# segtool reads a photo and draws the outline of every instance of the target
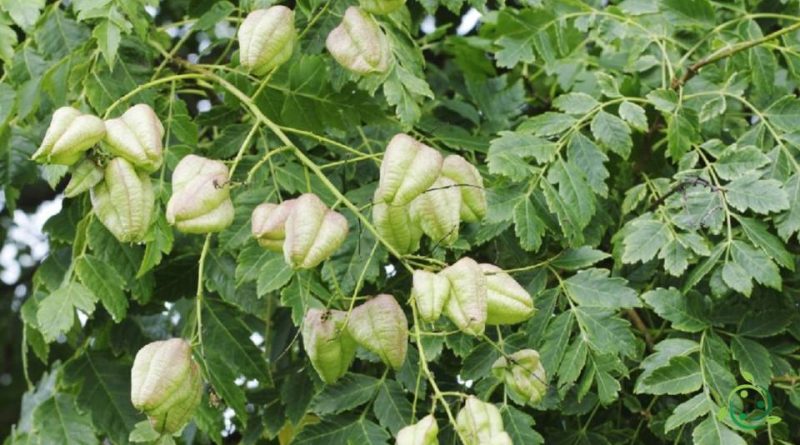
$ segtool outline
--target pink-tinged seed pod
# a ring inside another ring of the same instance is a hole
[[[483,263],[479,265],[486,277],[487,289],[487,325],[515,324],[526,320],[534,315],[535,311],[532,297],[519,283],[497,266]]]
[[[418,196],[430,188],[437,179],[442,169],[443,159],[438,151],[419,142],[405,134],[396,134],[386,147],[380,169],[379,190],[381,194],[376,194],[376,200],[396,205],[408,204]]]
[[[444,158],[441,175],[455,182],[461,194],[461,204],[460,213],[462,221],[471,222],[477,222],[481,220],[485,217],[487,210],[487,200],[485,191],[483,187],[483,179],[476,167],[466,161],[463,157],[456,155],[450,155]]]
[[[286,236],[285,225],[288,218],[294,206],[295,200],[288,200],[279,204],[267,203],[263,203],[257,206],[253,211],[251,217],[251,230],[253,235],[261,246],[269,250],[279,253],[283,251],[284,240]]]
[[[313,308],[307,311],[304,320],[302,332],[304,348],[313,366],[323,381],[328,384],[333,384],[341,377],[346,374],[355,356],[357,345],[343,325],[346,316],[345,312],[334,310],[324,310]]]
[[[79,195],[89,190],[98,184],[104,178],[104,170],[90,159],[85,159],[70,167],[71,178],[64,191],[66,197],[71,198]]]
[[[484,332],[487,318],[487,297],[486,280],[479,264],[469,257],[465,257],[443,270],[439,273],[450,281],[450,294],[445,305],[444,313],[461,331],[473,335],[480,335]]]
[[[421,194],[412,201],[410,208],[411,219],[420,226],[425,234],[437,243],[443,245],[450,245],[458,239],[460,222],[461,194],[453,181],[447,178],[440,177],[432,184],[431,188]]]
[[[406,357],[408,338],[408,327],[406,317],[402,309],[392,295],[381,294],[353,309],[348,323],[347,328],[354,340],[363,347],[379,356],[384,363],[398,370],[403,364]]]
[[[352,6],[346,10],[342,23],[330,32],[326,40],[326,47],[336,61],[346,69],[361,75],[376,73],[382,74],[388,72],[392,61],[391,48],[388,39],[374,19],[367,13],[356,7]]]
[[[359,0],[359,5],[363,10],[372,14],[381,15],[389,14],[400,8],[405,4],[405,0]]]
[[[437,422],[433,415],[429,415],[424,417],[414,424],[405,427],[398,431],[396,439],[396,445],[440,445],[437,436],[439,431]]]
[[[172,182],[173,192],[167,206],[166,217],[168,222],[182,232],[197,234],[222,231],[232,223],[234,215],[234,209],[230,197],[230,191],[228,183],[228,169],[222,161],[212,160],[194,155],[188,155],[179,162],[172,175]]]
[[[297,33],[294,23],[294,14],[292,10],[282,5],[276,5],[266,9],[260,9],[250,12],[242,23],[238,32],[238,38],[240,49],[239,56],[241,65],[248,71],[257,76],[262,76],[290,59],[297,39]]]
[[[150,178],[145,172],[137,172],[129,162],[121,158],[115,158],[109,162],[104,171],[104,180],[91,189],[90,195],[94,213],[102,224],[121,242],[139,242],[143,240],[148,231],[154,216],[155,198]]]
[[[150,106],[146,104],[139,104],[130,108],[118,118],[105,121],[106,132],[104,140],[104,148],[113,155],[124,158],[135,166],[148,172],[156,171],[161,165],[163,158],[162,140],[164,135],[164,128],[158,117]]]
[[[340,213],[331,210],[314,194],[306,193],[297,198],[292,206],[291,212],[286,221],[285,238],[283,249],[286,262],[294,268],[307,269],[315,267],[328,258],[342,245],[348,233],[348,222]]]
[[[422,270],[415,270],[413,274],[413,285],[411,293],[422,319],[428,322],[434,322],[439,319],[450,294],[450,282],[445,276]]]
[[[193,360],[189,343],[182,339],[173,338],[169,340],[152,342],[140,349],[136,355],[131,372],[131,401],[134,406],[145,413],[156,431],[168,434],[173,434],[181,430],[192,417],[201,400],[203,384],[198,364]]]
[[[40,147],[33,155],[32,159],[38,162],[55,164],[70,165],[75,164],[82,157],[84,152],[99,142],[105,134],[106,130],[102,120],[95,116],[84,114],[72,107],[61,107],[55,111]]]
[[[510,436],[504,431],[504,427],[501,415],[497,407],[490,403],[484,402],[474,396],[469,396],[465,405],[458,414],[456,418],[456,427],[464,442],[464,445],[513,445]]]
[[[504,381],[506,388],[530,405],[536,405],[545,395],[547,390],[546,375],[537,350],[525,349],[510,355],[508,361],[505,357],[501,357],[492,365],[492,372],[498,378]]]
[[[409,210],[409,205],[398,205],[388,204],[379,199],[380,190],[377,190],[373,204],[372,216],[375,227],[380,236],[401,254],[411,253],[417,251],[423,233],[421,229],[416,223],[412,221]]]

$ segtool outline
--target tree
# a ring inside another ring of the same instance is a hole
[[[797,2],[683,0],[639,1],[528,0],[515,2],[374,0],[273,2],[114,0],[57,2],[0,0],[0,143],[5,244],[19,257],[19,276],[4,275],[2,314],[4,341],[2,429],[6,443],[258,443],[303,444],[670,443],[701,444],[794,443],[800,440],[800,313],[796,271],[800,225],[799,100],[800,32]],[[43,225],[50,251],[30,256],[15,232],[22,216],[55,199],[63,207]]]

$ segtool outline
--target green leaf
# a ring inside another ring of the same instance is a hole
[[[794,173],[786,182],[783,187],[787,195],[790,206],[788,211],[776,217],[776,227],[779,235],[786,241],[795,233],[800,229],[800,175]]]
[[[587,113],[599,105],[599,102],[594,98],[586,93],[576,92],[559,95],[553,102],[553,106],[566,113],[580,115]]]
[[[660,288],[643,293],[642,297],[649,306],[661,317],[672,323],[672,328],[687,332],[699,332],[709,326],[707,302],[703,296],[699,295],[682,295],[677,289],[673,288],[666,289]]]
[[[736,336],[731,339],[731,349],[734,358],[739,364],[740,372],[752,374],[755,384],[764,387],[768,387],[770,383],[772,375],[771,369],[772,363],[769,350],[756,341],[744,337]]]
[[[636,292],[627,286],[627,280],[619,277],[609,277],[609,270],[593,268],[581,271],[563,282],[564,288],[570,297],[583,307],[619,308],[636,307],[642,306]]]
[[[656,395],[667,394],[686,394],[694,392],[701,388],[703,381],[699,363],[691,357],[683,356],[676,356],[669,360],[668,365],[659,368],[655,370],[644,380],[645,392]]]
[[[337,414],[359,406],[373,399],[378,390],[383,384],[382,380],[367,375],[348,373],[333,385],[326,385],[323,391],[314,396],[312,403],[312,408],[314,412],[320,415],[333,414]]]
[[[736,433],[723,424],[712,414],[695,427],[692,433],[692,437],[694,445],[746,445],[747,442]]]
[[[716,19],[715,11],[710,1],[706,0],[664,0],[661,4],[664,11],[673,18],[674,23],[685,26],[694,26],[702,28],[712,27],[715,23]]]
[[[413,408],[400,384],[393,380],[386,380],[380,387],[373,406],[373,411],[380,424],[386,428],[394,435],[402,428],[411,423]]]
[[[579,132],[575,132],[571,137],[567,149],[567,155],[569,160],[583,172],[591,188],[595,193],[604,197],[608,195],[608,187],[605,182],[610,175],[605,165],[609,159],[597,146],[594,142]]]
[[[92,255],[87,255],[77,260],[75,270],[82,283],[96,296],[99,298],[105,308],[112,316],[115,322],[119,322],[126,317],[128,305],[128,301],[123,291],[125,281],[113,267],[107,263]]]
[[[630,129],[626,123],[621,119],[605,111],[601,110],[594,117],[590,125],[592,133],[598,142],[619,155],[624,159],[628,158],[633,144],[630,135]]]
[[[548,163],[553,159],[557,148],[556,144],[536,136],[518,132],[503,131],[499,133],[500,137],[492,140],[487,158],[490,173],[503,175],[515,180],[520,180],[528,176],[531,170],[526,164],[528,159],[533,159],[540,164]]]
[[[574,323],[574,316],[572,312],[566,311],[556,316],[548,323],[543,340],[539,349],[542,364],[545,368],[548,375],[552,375],[559,369],[559,365],[566,350],[570,338],[572,334],[572,330]]]
[[[294,273],[293,269],[286,262],[282,256],[271,256],[267,261],[263,263],[259,272],[257,282],[257,295],[261,297],[269,293],[280,289],[290,281]]]
[[[75,310],[80,309],[88,315],[93,313],[98,297],[87,288],[79,283],[71,282],[61,287],[49,295],[39,303],[39,308],[37,314],[37,320],[39,328],[47,341],[52,342],[61,334],[65,333],[72,328],[75,318]]]
[[[634,103],[627,101],[625,101],[620,104],[619,111],[619,116],[632,127],[640,131],[644,132],[648,130],[648,126],[647,117],[644,109],[640,106]]]
[[[768,232],[767,226],[761,221],[741,216],[736,217],[745,233],[754,245],[761,248],[763,251],[782,266],[790,270],[794,271],[795,268],[793,255],[788,252],[781,241],[775,236]]]
[[[39,17],[41,11],[45,5],[45,0],[0,0],[0,7],[7,12],[18,26],[27,32],[35,25]]]
[[[515,232],[523,249],[534,252],[538,251],[541,245],[543,236],[545,232],[545,227],[544,223],[538,215],[535,207],[530,197],[525,197],[514,207],[514,216]]]
[[[672,90],[658,89],[659,90],[654,90],[647,94],[647,98],[654,107],[659,110],[666,113],[670,113],[676,109],[678,102],[678,96],[676,92]]]
[[[112,67],[114,66],[121,39],[121,31],[117,25],[110,20],[105,20],[95,27],[92,34],[97,41],[100,49],[108,65]]]
[[[576,270],[584,268],[610,257],[610,254],[592,248],[588,246],[584,246],[577,248],[566,249],[549,263],[553,266],[565,270]]]
[[[689,113],[686,109],[681,109],[668,118],[667,139],[668,145],[667,150],[670,156],[674,159],[679,159],[690,150],[693,143],[698,139],[699,135],[698,127],[699,125],[696,115]]]
[[[67,394],[56,394],[35,409],[33,419],[34,427],[38,434],[41,443],[56,443],[70,445],[93,445],[99,443],[87,414],[82,414],[77,411],[74,398]]]
[[[517,131],[531,132],[541,137],[558,135],[571,127],[577,122],[575,117],[563,113],[551,112],[545,112],[532,117],[525,121],[518,127]]]
[[[751,295],[752,289],[751,275],[741,265],[735,262],[728,262],[723,266],[722,275],[723,280],[727,286],[747,296]]]
[[[585,340],[591,349],[600,354],[615,353],[631,356],[634,352],[636,340],[631,330],[629,323],[617,317],[615,311],[603,308],[579,306],[572,310],[581,329]]]
[[[667,419],[665,425],[665,432],[669,432],[680,426],[693,421],[699,417],[709,413],[711,409],[711,404],[704,393],[699,393],[690,399],[675,407],[672,414]]]
[[[704,103],[701,108],[699,114],[699,122],[703,123],[723,114],[726,108],[726,101],[725,96],[721,95],[712,98]]]
[[[292,441],[292,445],[330,445],[334,444],[361,445],[385,445],[390,438],[387,432],[378,425],[364,417],[338,416],[328,418],[320,423],[305,427]]]
[[[759,179],[759,174],[750,174],[738,178],[730,182],[725,188],[726,192],[725,195],[729,204],[738,210],[743,212],[749,209],[760,214],[766,214],[788,209],[789,205],[788,199],[786,194],[783,190],[779,181],[772,179]]]
[[[629,264],[650,261],[672,238],[669,226],[663,222],[658,220],[652,219],[652,216],[643,216],[627,224],[623,242],[624,248],[622,256],[622,261]]]
[[[734,240],[731,247],[731,254],[734,261],[739,264],[748,275],[753,277],[758,283],[780,290],[782,282],[778,267],[762,251],[755,248],[750,245],[740,241]]]
[[[156,431],[148,419],[140,422],[135,425],[134,429],[130,432],[129,439],[130,442],[141,443],[153,443],[162,435]]]
[[[533,418],[528,414],[508,404],[501,406],[500,412],[503,420],[504,429],[511,437],[513,444],[537,445],[546,443],[544,439],[538,432],[533,429],[535,422]]]
[[[760,168],[766,165],[770,162],[769,158],[756,147],[752,146],[748,146],[739,148],[735,146],[725,150],[714,165],[715,170],[720,177],[727,180],[735,179],[747,173]]]

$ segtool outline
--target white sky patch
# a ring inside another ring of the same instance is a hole
[[[199,113],[203,113],[207,112],[211,110],[211,104],[210,100],[204,99],[197,102],[197,109]]]
[[[240,376],[234,380],[234,382],[237,386],[241,386],[245,384],[246,380],[247,379],[243,376]]]
[[[253,332],[249,337],[253,344],[258,347],[259,346],[264,342],[264,338],[261,334],[257,332]]]
[[[145,8],[146,12],[152,17],[154,18],[158,15],[159,11],[158,7],[153,6],[149,5],[146,5]]]
[[[220,21],[215,24],[214,31],[215,36],[219,38],[233,38],[236,33],[236,27],[232,26],[229,22],[225,21]]]
[[[193,64],[197,64],[199,61],[199,55],[195,53],[190,53],[189,55],[188,53],[187,59],[189,62]]]
[[[385,271],[388,278],[395,276],[397,272],[396,268],[391,264],[387,264],[389,265],[384,266]]]
[[[83,311],[79,310],[78,309],[77,313],[79,321],[82,327],[85,326],[86,322],[88,321],[88,317]]]
[[[225,429],[222,433],[223,437],[229,436],[236,431],[236,428],[232,421],[235,416],[234,410],[228,407],[223,413]]]
[[[32,215],[19,210],[14,211],[13,224],[9,230],[6,242],[0,249],[0,280],[8,284],[12,284],[18,280],[21,272],[21,266],[30,266],[42,260],[49,251],[49,244],[42,230],[47,220],[61,211],[63,196],[59,195],[53,200],[43,202]],[[22,247],[26,247],[29,252],[17,257]]]
[[[472,381],[474,380],[463,380],[460,374],[455,378],[457,378],[457,382],[461,385],[465,386],[467,388],[471,388],[474,382]]]
[[[474,29],[477,25],[482,15],[479,11],[474,8],[470,8],[466,14],[462,18],[462,20],[456,31],[458,35],[465,35]]]
[[[423,20],[420,26],[421,31],[425,34],[429,34],[435,31],[436,27],[436,21],[435,17],[431,15],[427,15]]]
[[[211,41],[203,32],[199,38],[198,48],[198,52],[202,53],[206,49],[211,45]]]

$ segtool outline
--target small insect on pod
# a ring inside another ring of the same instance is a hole
[[[530,349],[524,349],[510,355],[509,360],[501,356],[492,366],[492,372],[498,378],[504,381],[507,389],[528,404],[534,405],[542,399],[547,392],[546,374],[537,351]]]
[[[336,61],[345,68],[357,74],[363,75],[376,73],[380,74],[385,73],[389,70],[392,60],[390,43],[376,21],[367,13],[357,7],[351,6],[345,12],[343,20],[340,25],[333,29],[329,34],[326,40],[326,47]]]
[[[129,162],[121,158],[115,158],[108,163],[104,172],[104,180],[91,189],[90,196],[94,212],[102,224],[121,242],[137,242],[142,241],[148,231],[153,218],[155,205],[155,197],[152,187],[150,178],[146,172],[137,172]]]
[[[104,137],[106,129],[102,120],[95,116],[84,114],[72,107],[62,107],[55,111],[40,147],[33,155],[32,159],[38,162],[67,165],[72,165],[80,160],[84,152],[96,144]]]
[[[358,344],[377,355],[386,364],[397,370],[403,365],[406,357],[408,338],[408,332],[407,319],[402,309],[393,296],[386,294],[381,294],[353,309],[347,328],[352,336]]]
[[[212,160],[194,155],[187,155],[178,164],[173,172],[172,179],[172,195],[167,205],[166,216],[168,222],[182,232],[196,234],[222,231],[232,223],[234,215],[234,208],[230,198],[230,192],[228,184],[228,169],[222,161]]]
[[[162,141],[164,134],[164,127],[151,107],[145,104],[138,104],[128,110],[118,118],[105,121],[106,132],[103,142],[103,147],[113,155],[124,158],[135,166],[148,172],[153,172],[161,166],[163,158]]]
[[[190,345],[186,340],[174,338],[169,340],[153,342],[138,350],[131,371],[131,401],[133,406],[147,414],[152,426],[160,433],[173,434],[179,432],[192,417],[201,400],[203,384],[198,365],[192,358]]]
[[[258,9],[247,15],[238,32],[238,38],[240,50],[239,55],[241,65],[254,75],[262,76],[290,59],[297,39],[297,33],[294,23],[294,14],[292,10],[282,5],[277,5],[266,9]]]
[[[346,373],[355,356],[357,345],[343,325],[346,316],[345,312],[334,310],[329,311],[313,308],[307,311],[304,321],[302,332],[304,347],[314,368],[325,383],[330,384],[335,382]]]

